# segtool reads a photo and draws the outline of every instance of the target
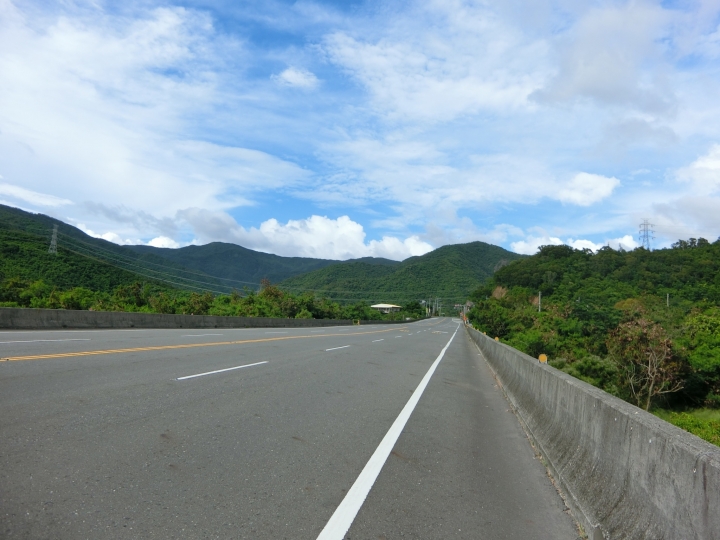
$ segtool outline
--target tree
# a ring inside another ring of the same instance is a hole
[[[671,341],[662,326],[645,318],[639,318],[619,325],[610,335],[607,341],[607,348],[612,358],[616,362],[635,403],[648,411],[654,398],[660,395],[680,391],[684,386],[683,372],[685,367],[673,354]]]

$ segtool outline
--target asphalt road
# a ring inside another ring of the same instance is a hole
[[[308,329],[44,331],[0,332],[0,371],[0,537],[64,539],[144,538],[193,538],[316,539],[331,519],[346,519],[351,539],[577,539],[577,528],[474,345],[460,327],[440,361],[390,451],[357,514],[343,518],[345,505],[354,497],[371,457],[460,325],[451,319],[436,319],[400,326],[372,326]]]

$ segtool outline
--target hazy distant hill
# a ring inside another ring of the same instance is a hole
[[[469,294],[493,274],[495,270],[522,256],[483,242],[444,246],[422,256],[409,258],[400,263],[384,265],[373,265],[357,261],[331,266],[289,279],[281,283],[281,287],[298,292],[306,290],[316,292],[333,299],[349,301],[360,300],[399,303],[441,296],[445,302],[464,302]]]

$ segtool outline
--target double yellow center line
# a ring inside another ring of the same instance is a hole
[[[222,346],[279,341],[298,339],[305,339],[327,337],[337,337],[361,335],[392,332],[408,328],[406,327],[395,327],[390,329],[361,332],[357,332],[345,334],[329,334],[290,336],[217,342],[199,343],[171,345],[99,350],[47,354],[1,358],[0,361],[16,361],[33,360],[87,356],[113,354],[179,349],[183,349],[203,347]]]

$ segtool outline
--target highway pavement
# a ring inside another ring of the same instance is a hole
[[[97,539],[133,538],[364,539],[578,539],[574,522],[479,353],[456,319],[445,318],[398,325],[289,329],[28,331],[0,331],[0,442],[0,538]]]

